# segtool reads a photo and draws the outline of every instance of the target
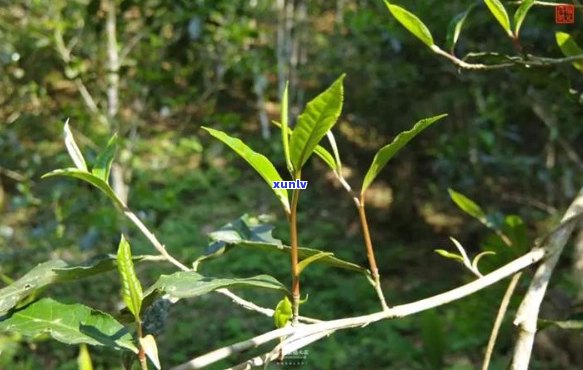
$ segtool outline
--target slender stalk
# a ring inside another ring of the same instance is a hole
[[[497,341],[498,334],[510,302],[510,300],[514,292],[518,282],[522,274],[522,271],[512,276],[511,280],[504,295],[499,308],[493,327],[489,340],[485,354],[483,363],[482,370],[488,370],[496,341]]]
[[[387,310],[388,308],[382,289],[380,281],[380,274],[379,274],[373,247],[368,225],[365,208],[365,204],[363,195],[361,195],[360,199],[354,198],[356,205],[358,209],[360,221],[362,228],[368,260],[371,272],[375,285],[375,289],[382,306],[383,310]]]
[[[141,344],[140,344],[139,348],[138,357],[140,364],[142,370],[148,370],[147,360],[145,352]],[[142,324],[140,319],[136,317],[136,326],[137,334],[139,338],[143,338]]]
[[[289,217],[291,248],[291,261],[292,283],[292,306],[293,310],[292,323],[294,325],[298,324],[300,296],[300,285],[298,263],[298,243],[297,220],[297,208],[299,197],[299,189],[294,189],[292,195],[291,209]],[[299,174],[296,178],[300,178]]]

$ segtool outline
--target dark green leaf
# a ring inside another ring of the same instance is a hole
[[[503,228],[503,233],[511,240],[511,245],[515,248],[521,253],[527,252],[530,247],[529,242],[527,237],[527,233],[526,226],[522,218],[516,215],[509,215],[505,217]]]
[[[114,134],[108,142],[106,147],[98,156],[92,171],[93,174],[107,183],[109,178],[111,168],[113,160],[115,156],[117,144],[117,134]]]
[[[300,171],[303,166],[314,151],[319,142],[334,125],[337,121],[341,113],[343,101],[343,82],[345,75],[343,74],[326,90],[308,103],[304,111],[298,118],[298,122],[291,136],[290,145],[290,154],[293,167],[296,172]]]
[[[145,296],[157,293],[166,293],[175,298],[189,298],[204,295],[219,289],[245,287],[270,289],[280,291],[289,294],[288,290],[284,285],[274,278],[268,275],[259,275],[248,278],[216,278],[204,276],[194,271],[181,271],[168,275],[161,275],[157,282],[145,292]]]
[[[446,37],[446,49],[453,53],[454,50],[465,22],[469,14],[475,5],[472,5],[465,11],[456,15],[449,23],[447,32]]]
[[[385,0],[385,3],[389,10],[392,15],[396,18],[398,22],[402,25],[410,32],[419,39],[425,44],[430,47],[434,46],[434,41],[430,31],[427,27],[417,16],[403,8],[392,4]]]
[[[288,194],[286,189],[273,189],[273,181],[282,181],[281,177],[272,163],[264,156],[254,151],[239,139],[232,137],[221,131],[205,127],[202,127],[213,136],[221,141],[228,146],[252,166],[272,189],[280,201],[283,205],[286,212],[289,213],[290,209]]]
[[[56,340],[68,344],[79,344],[84,343],[92,345],[99,345],[117,349],[127,349],[137,353],[137,349],[133,344],[131,335],[125,327],[108,314],[102,312],[80,304],[64,304],[49,298],[44,298],[10,314],[0,322],[0,330],[17,333],[31,337],[47,334]]]
[[[498,0],[484,0],[487,6],[496,19],[505,30],[509,36],[512,36],[512,32],[511,30],[509,17],[502,3]]]
[[[89,183],[97,188],[107,195],[115,204],[121,208],[125,208],[125,204],[118,198],[109,184],[102,179],[88,172],[83,171],[75,168],[69,168],[65,169],[59,169],[55,170],[43,175],[41,178],[45,178],[55,176],[61,176],[77,178]]]
[[[59,260],[54,260],[42,263],[35,267],[20,278],[4,288],[0,289],[0,316],[4,314],[14,307],[21,301],[40,289],[44,288],[50,284],[76,281],[83,278],[92,276],[115,268],[115,255],[106,255],[94,258],[78,266],[69,266],[65,261]],[[152,256],[138,256],[133,258],[137,261],[150,259]]]
[[[88,172],[87,166],[82,154],[74,139],[67,120],[64,126],[64,139],[67,150],[71,158],[76,166],[78,170]]]
[[[433,310],[422,313],[421,318],[421,333],[423,344],[423,352],[430,366],[430,369],[436,370],[440,370],[444,368],[444,362],[446,346],[446,336],[442,322],[442,320]]]
[[[209,246],[205,254],[197,259],[195,265],[205,260],[218,257],[226,253],[235,247],[242,247],[266,251],[271,251],[289,254],[291,253],[291,247],[284,245],[280,240],[273,238],[272,234],[273,226],[266,224],[262,224],[255,220],[243,216],[209,235],[213,241]],[[370,275],[368,270],[358,265],[338,258],[331,254],[323,257],[314,262],[326,264],[336,267],[359,272],[369,277]],[[317,254],[322,253],[322,251],[308,248],[298,248],[298,254],[301,261]]]
[[[362,185],[361,194],[365,194],[364,193],[387,163],[411,140],[421,132],[428,127],[439,120],[447,116],[447,114],[440,115],[420,120],[416,123],[412,129],[399,133],[391,143],[381,148],[376,154],[371,165],[366,174]]]
[[[514,15],[514,31],[515,37],[519,38],[520,29],[528,12],[533,5],[535,0],[524,0],[516,11]]]
[[[583,55],[583,50],[579,46],[569,34],[564,32],[556,32],[555,34],[557,43],[561,50],[565,56],[570,57],[579,55]],[[574,67],[583,73],[583,61],[577,61],[572,63],[573,67]]]
[[[132,262],[131,247],[122,234],[118,249],[117,258],[117,266],[121,278],[122,288],[122,297],[128,308],[138,321],[141,309],[143,294],[140,282],[135,272],[133,261]]]

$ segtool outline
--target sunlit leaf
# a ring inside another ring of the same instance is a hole
[[[535,0],[524,0],[516,11],[514,15],[514,31],[515,37],[519,38],[520,29],[530,8],[534,5]]]
[[[293,167],[296,172],[300,171],[313,152],[320,141],[333,126],[337,121],[341,113],[343,102],[343,82],[345,75],[343,74],[326,90],[308,103],[303,113],[298,117],[298,121],[290,139],[290,154]]]
[[[58,169],[45,174],[40,178],[45,178],[49,177],[58,176],[72,177],[75,178],[80,179],[94,186],[100,190],[108,196],[115,204],[121,208],[125,208],[125,204],[119,199],[109,184],[102,179],[88,172],[85,172],[76,168],[67,168],[65,169]]]
[[[289,120],[288,99],[288,89],[290,83],[286,82],[285,88],[283,93],[281,105],[281,133],[285,159],[287,168],[290,173],[293,173],[293,166],[291,162],[290,156],[289,141],[290,140],[289,135],[288,118]]]
[[[94,167],[93,167],[91,172],[93,174],[107,183],[109,178],[111,168],[113,160],[115,156],[117,144],[117,134],[114,134],[107,144],[106,148],[97,156]]]
[[[91,345],[99,345],[117,349],[127,349],[137,353],[137,349],[133,343],[133,338],[126,328],[111,316],[105,313],[80,304],[64,304],[49,298],[44,298],[11,313],[0,323],[0,331],[7,331],[30,337],[36,337],[42,335],[49,335],[56,340],[68,344],[78,344],[85,343]]]
[[[317,145],[314,151],[314,153],[324,161],[333,171],[337,170],[337,165],[333,156],[328,150],[323,147],[319,145]],[[281,123],[274,121],[271,122],[280,128],[282,127]],[[292,128],[288,128],[288,134],[290,137],[293,132]]]
[[[568,33],[562,32],[556,32],[555,34],[557,43],[564,55],[568,57],[571,57],[579,55],[583,55],[583,51],[575,41]],[[583,73],[583,61],[576,61],[571,64],[576,68]]]
[[[135,272],[134,266],[131,253],[131,247],[122,234],[118,249],[117,258],[117,266],[121,278],[122,288],[122,298],[125,303],[134,316],[138,319],[140,314],[143,295],[141,284]]]
[[[447,32],[446,37],[446,49],[452,52],[454,51],[456,45],[460,35],[462,29],[468,16],[475,5],[472,5],[465,11],[456,15],[449,23]]]
[[[464,195],[455,191],[452,189],[448,189],[451,198],[458,207],[463,211],[469,215],[479,220],[484,223],[486,223],[487,219],[486,215],[479,205],[478,206],[475,202]]]
[[[380,172],[393,157],[411,140],[429,126],[441,119],[447,116],[447,114],[440,115],[420,120],[410,130],[402,132],[396,136],[391,143],[381,148],[376,154],[365,176],[360,194],[364,194],[365,192]]]
[[[285,211],[289,214],[290,208],[288,194],[286,189],[273,189],[273,181],[282,181],[281,177],[272,163],[264,156],[254,151],[239,139],[232,137],[221,131],[210,128],[202,127],[213,136],[221,141],[228,146],[254,168],[274,192],[284,207]]]
[[[434,41],[430,31],[427,27],[417,16],[405,9],[396,5],[394,5],[385,0],[385,3],[389,10],[392,15],[396,18],[398,22],[402,25],[410,32],[419,39],[426,45],[430,47],[434,46]]]
[[[511,30],[509,17],[505,8],[502,3],[498,0],[484,0],[487,6],[496,19],[504,29],[508,35],[512,36],[512,32]]]
[[[291,319],[293,315],[292,306],[291,302],[287,296],[283,296],[285,297],[277,304],[274,314],[274,324],[276,328],[281,328],[286,326]]]
[[[74,139],[73,135],[71,131],[67,120],[64,126],[64,139],[67,150],[70,156],[78,170],[86,172],[88,171],[86,163],[82,154]]]

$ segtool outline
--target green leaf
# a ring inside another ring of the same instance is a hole
[[[533,5],[535,0],[524,0],[516,11],[514,15],[514,33],[516,38],[518,38],[519,37],[520,29],[528,12]]]
[[[63,283],[77,280],[115,269],[115,255],[107,255],[94,258],[78,266],[69,266],[64,260],[55,260],[49,261],[39,264],[20,278],[4,288],[0,289],[0,316],[5,314],[20,302],[34,293],[54,283]],[[151,259],[154,256],[138,256],[133,259],[139,261]]]
[[[254,151],[239,139],[232,137],[221,131],[205,127],[201,127],[213,136],[221,141],[228,146],[252,166],[267,183],[274,192],[284,207],[286,213],[290,213],[290,208],[288,194],[286,189],[273,189],[272,186],[274,181],[282,181],[281,177],[272,163],[264,156]]]
[[[549,326],[556,326],[562,329],[567,330],[583,330],[583,320],[551,320],[539,319],[538,321],[541,330],[546,328]]]
[[[448,26],[446,37],[446,49],[453,53],[458,40],[462,29],[468,16],[475,5],[472,5],[465,11],[456,15],[450,22]]]
[[[417,16],[403,8],[392,4],[385,0],[385,4],[392,15],[396,18],[398,22],[402,25],[410,32],[419,39],[426,45],[430,47],[434,47],[434,41],[430,31],[427,27]]]
[[[365,176],[362,187],[361,194],[364,194],[367,189],[378,175],[380,172],[389,161],[395,155],[412,139],[425,129],[437,121],[447,116],[447,114],[440,115],[420,120],[416,123],[412,129],[399,133],[391,143],[381,148],[376,154],[370,167]]]
[[[451,198],[458,207],[467,214],[477,219],[483,223],[488,223],[486,215],[479,205],[464,195],[455,191],[452,189],[448,189]]]
[[[93,366],[92,362],[91,357],[86,344],[81,344],[79,354],[77,360],[78,366],[78,370],[93,370]]]
[[[219,257],[228,252],[235,247],[241,247],[265,251],[279,252],[285,254],[291,254],[291,247],[284,245],[280,240],[273,238],[272,234],[273,226],[261,223],[257,220],[243,216],[208,235],[214,241],[209,245],[205,254],[196,260],[195,265],[205,260]],[[356,264],[338,258],[331,254],[322,257],[315,261],[316,262],[329,265],[335,267],[356,271],[363,274],[368,278],[370,275],[369,271],[365,268]],[[298,248],[298,255],[301,261],[322,252],[323,251],[307,248]]]
[[[522,253],[526,253],[530,247],[530,244],[528,240],[526,226],[524,222],[520,216],[514,215],[509,215],[505,217],[503,228],[503,232],[510,240],[513,247],[517,249],[518,252]]]
[[[421,316],[421,336],[423,344],[423,353],[429,364],[429,369],[436,370],[440,370],[444,368],[444,361],[447,344],[446,334],[444,329],[443,320],[436,314],[435,310],[425,311]]]
[[[314,151],[314,153],[324,161],[333,171],[337,171],[337,165],[333,156],[328,150],[323,147],[319,145],[317,145]],[[282,126],[279,122],[273,121],[271,122],[277,126],[277,127],[281,128]],[[288,128],[288,135],[291,135],[293,132],[292,128]]]
[[[78,170],[88,172],[87,166],[82,154],[74,139],[73,135],[71,131],[68,122],[68,118],[64,126],[64,139],[67,150],[71,158],[76,166]]]
[[[216,278],[204,276],[194,271],[180,271],[169,275],[161,275],[154,285],[153,285],[145,292],[145,296],[155,295],[156,296],[160,293],[166,293],[175,298],[189,298],[204,295],[219,289],[226,288],[236,288],[241,287],[262,288],[280,291],[289,294],[288,290],[284,285],[274,278],[268,275],[259,275],[248,278]]]
[[[68,344],[78,344],[85,343],[91,345],[99,345],[117,349],[126,349],[137,353],[137,349],[133,343],[133,338],[126,328],[111,316],[105,313],[80,304],[64,304],[49,298],[44,298],[11,313],[0,322],[0,331],[8,331],[30,337],[34,337],[45,334],[49,335],[57,341]]]
[[[496,19],[505,30],[509,36],[512,36],[512,32],[511,30],[509,17],[502,3],[498,0],[484,0],[487,6]]]
[[[298,122],[291,136],[290,145],[290,155],[294,171],[299,172],[314,151],[319,142],[334,125],[337,121],[341,113],[343,102],[343,82],[345,75],[343,74],[326,90],[308,103],[304,111],[298,118]]]
[[[114,134],[110,139],[107,144],[106,148],[99,154],[97,158],[94,166],[91,172],[93,174],[107,183],[109,178],[111,168],[113,160],[115,156],[117,144],[117,134]]]
[[[304,269],[312,263],[320,259],[327,257],[333,256],[333,253],[329,252],[319,252],[319,253],[312,255],[309,257],[302,260],[298,263],[298,273],[301,274]]]
[[[293,315],[292,306],[291,302],[287,296],[283,296],[285,297],[278,303],[274,312],[274,323],[276,328],[281,328],[286,326],[291,319]]]
[[[463,257],[460,255],[441,249],[435,249],[434,251],[440,255],[446,258],[455,260],[460,262],[463,263],[465,262]]]
[[[122,296],[125,303],[138,322],[141,309],[143,294],[140,282],[135,272],[134,265],[132,259],[130,245],[122,234],[117,253],[118,270],[121,278],[122,288]]]
[[[568,33],[562,32],[556,32],[555,34],[557,43],[561,50],[565,56],[570,57],[579,55],[583,55],[583,51],[575,41]],[[583,73],[583,61],[577,61],[572,63],[573,67],[577,69]]]
[[[282,140],[285,158],[287,168],[290,173],[293,173],[293,166],[291,162],[290,156],[289,141],[289,132],[288,121],[289,117],[288,102],[288,90],[289,82],[286,82],[285,88],[283,93],[281,105],[281,130]]]
[[[102,179],[88,172],[85,172],[76,168],[67,168],[65,169],[58,169],[45,174],[41,178],[45,178],[49,177],[58,176],[72,177],[75,178],[80,179],[94,186],[100,190],[108,196],[116,205],[122,209],[126,207],[124,203],[119,199],[109,184]]]

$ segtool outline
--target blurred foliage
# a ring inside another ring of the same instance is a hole
[[[541,69],[517,68],[485,72],[467,72],[434,55],[390,16],[382,1],[367,0],[291,1],[297,8],[307,7],[307,17],[293,25],[293,32],[301,33],[305,62],[297,66],[296,103],[313,96],[346,71],[344,112],[335,131],[348,179],[361,179],[376,150],[419,119],[441,112],[450,113],[439,129],[429,130],[389,165],[369,191],[371,227],[388,303],[402,303],[440,292],[472,278],[468,272],[432,252],[434,248],[452,248],[447,236],[455,235],[473,256],[482,250],[509,251],[496,234],[461,213],[447,197],[447,188],[454,188],[480,204],[485,213],[508,225],[502,214],[520,215],[530,242],[550,229],[581,184],[582,155],[583,80],[580,73],[569,64]],[[254,85],[259,74],[266,79],[266,109],[270,119],[278,119],[277,1],[196,0],[192,1],[118,0],[118,43],[124,59],[120,71],[120,110],[114,126],[120,135],[122,161],[132,170],[129,203],[180,261],[193,261],[206,250],[208,233],[246,213],[269,215],[275,224],[274,237],[289,240],[284,216],[262,182],[226,149],[199,130],[202,124],[234,133],[277,162],[278,169],[286,169],[279,143],[261,139]],[[68,179],[39,180],[48,169],[71,166],[61,141],[62,122],[69,117],[87,159],[92,162],[113,131],[89,110],[78,88],[81,80],[101,110],[106,110],[107,66],[104,0],[0,0],[0,271],[5,277],[16,279],[38,263],[55,257],[78,262],[98,254],[115,251],[120,229],[129,232],[135,254],[152,253],[150,246],[96,190]],[[306,369],[472,369],[479,365],[504,287],[504,283],[431,313],[338,333],[309,347]],[[165,332],[157,339],[164,367],[197,355],[272,328],[273,320],[238,308],[222,297],[211,295],[172,306]],[[320,162],[312,160],[303,171],[310,185],[302,194],[303,209],[299,210],[300,243],[334,252],[338,257],[366,265],[357,217],[350,200]],[[342,270],[315,265],[303,273],[304,288],[311,298],[302,308],[305,315],[330,319],[378,310],[375,294],[366,280]],[[0,369],[77,369],[78,349],[41,339],[30,340],[0,333]],[[554,25],[554,8],[534,6],[521,29],[523,48],[531,54],[561,57],[554,31],[566,31],[582,44],[582,28]],[[467,18],[456,49],[460,56],[472,51],[512,52],[513,45],[481,2]],[[203,266],[204,273],[235,277],[268,273],[286,282],[290,278],[286,257],[242,250]],[[51,296],[76,300],[111,313],[120,307],[119,289],[113,274],[50,289]],[[476,2],[424,0],[405,4],[429,26],[437,43],[443,45],[448,22]],[[577,307],[574,298],[580,282],[572,283],[570,248],[561,263],[544,316],[567,318],[561,307]],[[543,348],[532,368],[573,368],[581,359],[574,332],[551,333],[551,338],[570,341],[560,348]],[[518,303],[514,299],[495,351],[493,369],[504,369],[512,347],[510,318]],[[95,370],[119,367],[118,354],[99,348],[90,348]],[[171,266],[139,266],[139,276],[150,285]],[[274,308],[278,298],[249,291],[242,295]],[[485,272],[508,257],[485,258],[481,263]],[[235,356],[229,364],[246,359]],[[210,368],[225,368],[226,361]],[[63,57],[63,45],[71,54]],[[518,289],[524,291],[526,278]]]

